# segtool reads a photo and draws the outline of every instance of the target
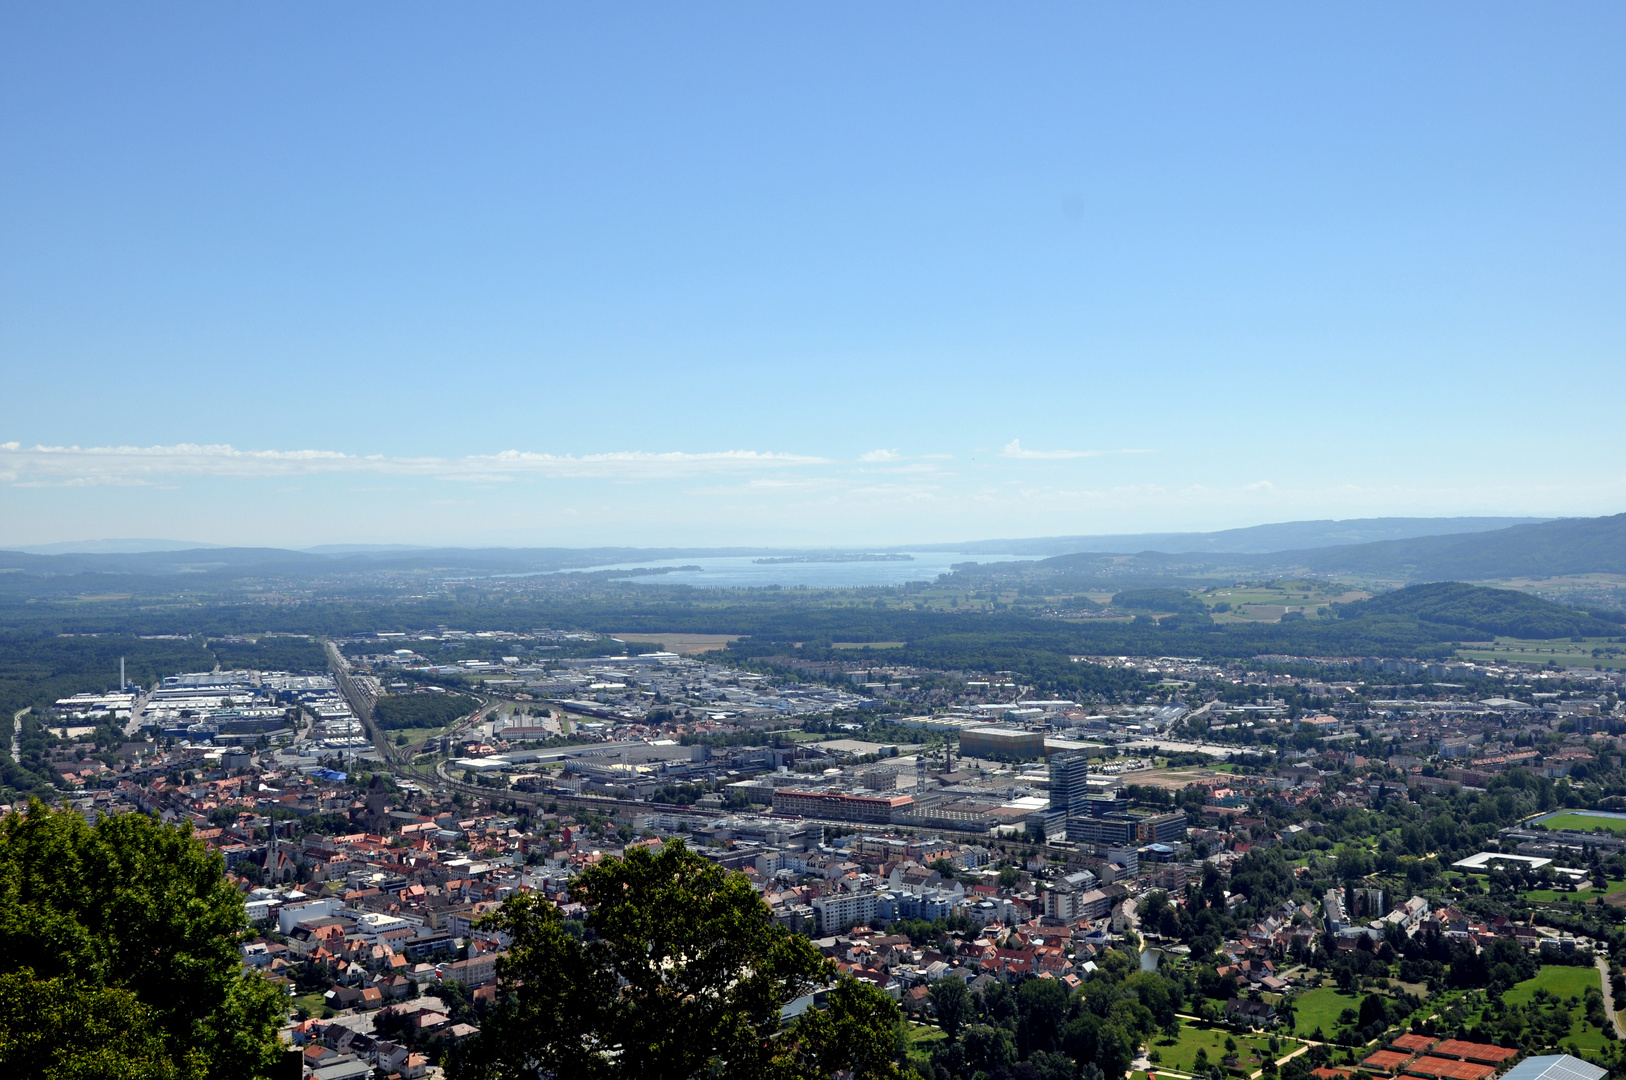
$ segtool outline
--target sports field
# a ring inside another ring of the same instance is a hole
[[[1521,894],[1526,901],[1533,904],[1563,902],[1577,900],[1583,903],[1600,902],[1622,903],[1624,901],[1613,899],[1626,893],[1626,882],[1605,882],[1607,888],[1595,888],[1578,891],[1564,891],[1549,889],[1541,889],[1527,890]]]
[[[1551,830],[1567,829],[1585,832],[1602,831],[1617,833],[1626,833],[1626,817],[1592,813],[1584,811],[1573,811],[1560,814],[1541,820],[1540,824]]]

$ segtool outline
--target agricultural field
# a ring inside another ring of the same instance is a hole
[[[1309,1036],[1318,1028],[1330,1038],[1339,1026],[1338,1018],[1344,1009],[1360,1009],[1360,996],[1347,994],[1329,986],[1303,993],[1293,999],[1295,1013],[1293,1035]]]
[[[1369,593],[1348,590],[1341,586],[1329,590],[1324,583],[1304,581],[1283,581],[1263,584],[1222,586],[1196,593],[1195,597],[1210,608],[1216,620],[1222,622],[1278,622],[1287,612],[1301,612],[1310,617],[1324,614],[1330,604],[1351,602],[1369,597]]]
[[[653,633],[642,631],[611,633],[610,638],[623,641],[650,642],[657,644],[666,651],[686,655],[695,655],[725,648],[728,643],[737,640],[741,636],[736,634],[668,633]]]
[[[1626,653],[1626,647],[1603,637],[1591,637],[1578,641],[1563,639],[1521,639],[1500,637],[1488,644],[1472,644],[1455,650],[1460,658],[1492,663],[1523,663],[1544,665],[1552,661],[1562,667],[1572,666],[1618,668],[1626,665],[1621,656]],[[1600,650],[1600,655],[1594,657],[1594,650]]]
[[[1270,1054],[1268,1035],[1240,1035],[1219,1024],[1211,1027],[1182,1021],[1177,1039],[1159,1037],[1152,1039],[1147,1049],[1157,1051],[1160,1059],[1155,1063],[1160,1071],[1164,1069],[1186,1074],[1194,1073],[1198,1050],[1205,1051],[1208,1062],[1216,1066],[1229,1051],[1225,1047],[1226,1039],[1233,1039],[1241,1059],[1240,1064],[1247,1072],[1254,1072]],[[1275,1056],[1279,1059],[1298,1047],[1298,1041],[1291,1039],[1281,1039]]]

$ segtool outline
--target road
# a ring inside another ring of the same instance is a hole
[[[17,762],[20,757],[20,736],[23,716],[30,712],[30,707],[26,707],[14,713],[13,730],[10,747],[10,755],[13,762]]]
[[[1615,1029],[1620,1038],[1626,1039],[1626,1029],[1616,1011],[1611,988],[1607,960],[1605,956],[1597,956],[1596,965],[1599,971],[1602,985],[1602,994],[1606,1016]]]
[[[136,691],[136,698],[132,706],[130,718],[123,728],[126,739],[139,738],[143,724],[143,712],[150,698],[151,691],[138,687]]]

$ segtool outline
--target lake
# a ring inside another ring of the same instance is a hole
[[[917,581],[933,581],[957,563],[1027,561],[1040,557],[980,553],[974,556],[956,552],[909,552],[911,561],[791,562],[755,562],[760,558],[784,558],[778,555],[694,557],[665,560],[635,560],[570,571],[578,573],[608,570],[669,567],[699,567],[699,570],[677,570],[669,573],[633,576],[626,580],[655,584],[680,584],[706,588],[754,588],[769,587],[850,588],[870,586],[894,586]]]

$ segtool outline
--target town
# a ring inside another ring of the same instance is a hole
[[[68,801],[90,820],[131,810],[181,824],[222,858],[260,935],[242,946],[242,963],[285,988],[291,1014],[283,1033],[316,1079],[427,1075],[479,1031],[499,992],[499,963],[510,943],[486,918],[514,895],[535,895],[580,919],[571,883],[587,867],[678,842],[750,882],[778,924],[810,940],[841,974],[873,983],[912,1017],[910,1054],[928,1065],[950,1045],[937,987],[956,980],[981,1002],[1037,978],[1074,992],[1126,957],[1183,985],[1190,997],[1124,1069],[1179,1078],[1310,1064],[1319,1080],[1368,1075],[1487,1080],[1533,1043],[1507,1038],[1498,1004],[1460,973],[1492,956],[1505,1001],[1570,1002],[1559,1044],[1609,1062],[1617,1044],[1611,994],[1625,989],[1611,947],[1626,939],[1626,815],[1589,808],[1584,785],[1620,770],[1623,673],[1596,668],[1263,655],[1248,663],[1080,656],[1073,663],[1134,673],[1148,690],[1133,703],[1045,698],[1013,671],[939,670],[867,659],[789,666],[573,631],[492,632],[434,628],[361,634],[308,647],[327,669],[184,672],[62,699],[39,721]]]

